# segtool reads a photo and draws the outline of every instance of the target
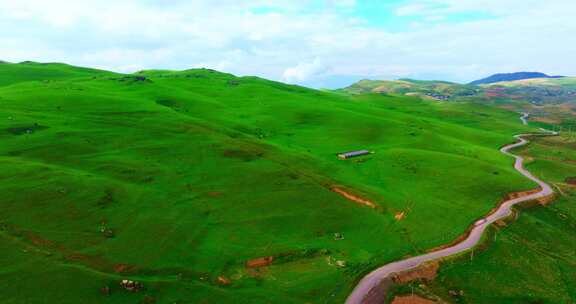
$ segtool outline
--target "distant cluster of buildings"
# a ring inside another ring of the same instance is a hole
[[[450,99],[450,96],[446,95],[444,95],[436,93],[425,93],[425,95],[434,99],[439,100],[446,100]]]

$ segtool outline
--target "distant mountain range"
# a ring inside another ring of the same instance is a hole
[[[362,80],[348,87],[337,91],[349,94],[361,94],[370,93],[415,96],[425,99],[459,101],[482,101],[489,102],[494,101],[503,102],[516,100],[521,101],[527,101],[534,104],[555,104],[567,102],[576,102],[576,78],[570,77],[549,76],[542,73],[523,73],[499,74],[472,83],[481,83],[481,85],[452,83],[443,81],[426,81],[405,79],[395,80]]]
[[[470,85],[466,85],[442,81],[427,81],[407,79],[401,79],[399,80],[362,80],[342,90],[347,93],[352,94],[377,93],[384,94],[393,94],[414,96],[418,96],[431,99],[446,100],[457,97],[474,96],[481,92],[482,88]]]
[[[519,80],[539,78],[562,78],[565,76],[550,76],[546,74],[538,72],[518,72],[514,73],[503,73],[495,74],[486,78],[485,78],[471,82],[470,85],[475,85],[490,84],[500,82],[514,81]]]

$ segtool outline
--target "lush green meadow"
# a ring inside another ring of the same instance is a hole
[[[438,277],[431,285],[414,285],[415,291],[425,294],[431,293],[456,303],[504,303],[508,304],[533,303],[574,303],[576,299],[576,239],[576,185],[568,183],[571,177],[576,177],[576,140],[564,134],[559,137],[534,138],[533,143],[517,151],[528,159],[527,168],[552,185],[558,193],[558,198],[553,204],[522,209],[518,219],[507,227],[493,229],[490,240],[485,244],[485,248],[475,252],[473,256],[469,255],[443,264]],[[451,297],[449,291],[463,291],[463,296]]]
[[[535,187],[511,168],[511,159],[498,152],[499,147],[512,141],[512,135],[532,129],[521,124],[516,113],[478,104],[429,102],[411,97],[371,95],[348,96],[303,88],[253,77],[238,77],[209,70],[169,71],[145,71],[131,76],[54,64],[0,64],[0,292],[5,303],[250,303],[341,303],[362,274],[386,262],[423,252],[457,238],[471,223],[494,207],[506,193]],[[352,202],[330,190],[336,186],[376,203],[375,209]],[[347,162],[336,159],[336,152],[368,148],[375,154]],[[132,294],[120,289],[118,282],[126,278],[144,282],[145,291]],[[273,255],[275,259],[270,267],[246,269],[246,260]],[[111,286],[110,296],[98,292],[103,286]],[[336,267],[335,260],[346,261],[346,267]],[[335,241],[334,233],[345,236]],[[394,217],[404,212],[401,221]]]

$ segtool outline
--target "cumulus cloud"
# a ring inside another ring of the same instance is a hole
[[[315,85],[323,79],[387,78],[394,77],[440,78],[456,81],[468,81],[491,73],[521,70],[538,70],[554,74],[573,74],[576,64],[570,59],[576,51],[576,24],[567,12],[576,11],[576,2],[572,0],[405,0],[381,9],[392,10],[393,15],[383,14],[394,27],[377,23],[373,14],[363,14],[359,8],[367,2],[360,0],[322,0],[320,7],[307,0],[201,0],[192,1],[132,0],[0,0],[0,59],[10,61],[61,61],[73,64],[105,68],[123,72],[148,68],[186,69],[192,67],[210,67],[241,75],[253,75],[307,85]],[[483,18],[451,18],[479,14]]]
[[[299,83],[307,81],[318,76],[325,75],[330,69],[322,63],[320,59],[317,58],[312,61],[305,63],[299,63],[298,65],[286,69],[283,74],[283,78],[286,82],[291,83]]]

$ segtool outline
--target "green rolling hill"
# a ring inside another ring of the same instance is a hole
[[[484,84],[483,86],[494,86],[515,87],[532,86],[555,87],[576,88],[576,77],[563,77],[561,78],[536,78],[520,80],[512,81],[505,81],[488,84]]]
[[[573,287],[576,283],[576,275],[573,270],[576,264],[576,202],[575,164],[576,156],[574,148],[576,144],[573,134],[567,132],[558,137],[534,138],[533,143],[518,152],[530,160],[526,168],[548,181],[557,191],[557,198],[552,204],[544,205],[533,204],[521,209],[520,216],[505,227],[497,226],[491,229],[490,236],[473,254],[468,253],[458,258],[443,263],[437,278],[432,282],[414,282],[409,285],[400,287],[403,293],[409,294],[414,293],[430,297],[439,296],[451,303],[477,303],[481,304],[508,303],[572,303],[576,298],[576,291]]]
[[[507,103],[528,102],[535,105],[542,105],[570,103],[576,103],[576,78],[569,77],[561,78],[535,78],[510,81],[496,82],[487,84],[475,85],[470,84],[466,85],[448,82],[438,81],[396,80],[363,80],[338,91],[350,94],[367,94],[371,93],[416,96],[432,100],[471,101],[505,104]]]
[[[533,104],[540,105],[570,103],[576,103],[576,78],[567,77],[563,78],[540,78],[503,82],[499,82],[487,85],[483,85],[485,96],[496,99],[511,100],[520,100],[527,101]]]
[[[475,220],[493,208],[506,193],[535,187],[511,168],[511,160],[497,150],[513,140],[511,135],[536,129],[521,125],[517,113],[478,103],[431,102],[410,96],[324,92],[253,77],[239,77],[211,70],[147,71],[126,75],[59,64],[0,64],[0,249],[0,293],[6,303],[139,303],[267,303],[341,303],[358,279],[378,265],[422,252],[456,239]],[[367,149],[376,153],[344,162],[336,157],[338,152]],[[126,292],[118,284],[123,278],[143,282],[144,290],[137,293]],[[350,200],[342,192],[373,202],[375,208]],[[248,267],[255,259],[269,257],[270,266]]]
[[[47,81],[79,78],[109,76],[117,74],[116,73],[89,68],[78,67],[60,63],[40,63],[28,61],[17,64],[5,62],[0,62],[0,85],[4,86],[21,82],[37,80]]]
[[[464,85],[450,82],[440,81],[429,81],[406,79],[398,80],[362,80],[340,91],[352,94],[365,94],[369,93],[392,94],[415,96],[431,99],[450,100],[478,95],[482,90],[478,87],[470,85]]]

